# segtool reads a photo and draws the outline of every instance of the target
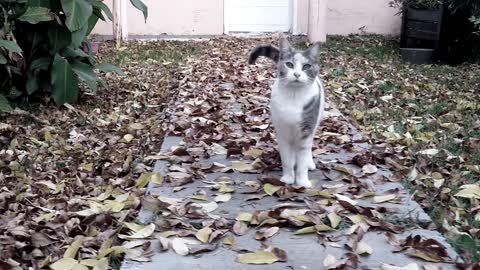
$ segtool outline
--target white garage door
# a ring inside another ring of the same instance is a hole
[[[278,32],[276,31],[286,32],[290,31],[292,27],[292,9],[293,7],[292,0],[224,0],[225,10],[224,14],[225,24],[225,33],[236,32]]]

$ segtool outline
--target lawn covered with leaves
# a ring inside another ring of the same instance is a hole
[[[158,152],[163,139],[162,120],[165,116],[163,112],[181,77],[177,68],[201,49],[202,44],[171,42],[131,42],[117,50],[112,43],[102,45],[98,57],[100,61],[118,64],[127,75],[121,76],[111,73],[100,75],[108,83],[109,89],[100,89],[95,93],[91,93],[85,88],[79,104],[56,107],[52,101],[35,104],[9,114],[0,114],[0,269],[9,269],[8,264],[16,269],[38,268],[70,269],[65,265],[76,261],[72,258],[85,258],[77,269],[97,265],[97,269],[107,269],[109,264],[114,267],[118,265],[126,250],[119,246],[123,240],[114,236],[128,230],[129,222],[135,219],[139,208],[144,186],[137,179],[151,171],[152,162],[143,158]],[[63,257],[64,264],[50,265]]]
[[[335,98],[339,107],[353,118],[364,132],[368,133],[379,148],[382,154],[389,154],[385,161],[397,170],[396,180],[401,181],[409,188],[413,197],[431,216],[439,228],[465,256],[466,260],[480,261],[480,80],[480,65],[466,64],[458,66],[436,65],[409,65],[402,62],[398,48],[398,40],[375,36],[353,36],[351,37],[330,37],[323,51],[324,73],[330,95]]]

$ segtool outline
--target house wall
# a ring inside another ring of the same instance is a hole
[[[344,35],[363,32],[370,33],[395,35],[400,33],[401,23],[401,16],[395,15],[398,11],[393,8],[389,7],[390,0],[329,0],[327,4],[326,27],[327,34]]]
[[[146,25],[142,13],[137,10],[131,5],[129,5],[128,16],[128,32],[132,35],[159,35],[163,34],[176,35],[219,35],[223,34],[223,27],[224,23],[223,12],[223,0],[176,0],[172,1],[146,0],[144,2],[148,7],[149,11],[149,15]]]
[[[297,10],[293,17],[295,22],[293,32],[297,34],[308,34],[313,41],[324,41],[327,34],[345,35],[364,32],[371,33],[396,35],[400,32],[401,16],[395,16],[397,11],[389,7],[389,0],[293,0]],[[141,12],[137,10],[126,0],[117,1],[125,1],[127,9],[126,29],[129,35],[160,35],[164,34],[175,35],[220,35],[224,33],[224,0],[177,0],[173,1],[143,0],[149,8],[149,15],[146,24]],[[93,32],[102,35],[112,35],[112,22],[99,21]],[[112,0],[105,0],[107,6],[112,7]]]
[[[141,12],[134,7],[130,3],[126,3],[127,11],[127,31],[129,35],[160,35],[164,34],[173,35],[222,35],[224,22],[223,13],[223,0],[179,0],[171,1],[149,0],[142,1],[148,6],[149,15],[146,23]],[[112,23],[100,21],[92,33],[103,35],[112,35]],[[105,2],[112,10],[112,0],[106,0]],[[127,0],[118,0],[121,1],[129,1]]]

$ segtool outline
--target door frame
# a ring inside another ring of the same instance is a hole
[[[298,0],[290,0],[290,5],[289,3],[291,13],[290,16],[290,21],[291,19],[289,33],[295,33],[297,30],[298,26],[297,22],[298,18],[297,9],[298,11]],[[223,1],[224,17],[223,23],[224,25],[224,34],[229,35],[230,35],[229,23],[228,19],[230,16],[227,6],[228,6],[227,2],[230,0],[225,0]]]

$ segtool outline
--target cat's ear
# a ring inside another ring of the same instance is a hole
[[[321,43],[319,42],[315,42],[314,44],[307,49],[307,52],[312,58],[317,59],[320,53]]]
[[[279,39],[279,47],[281,54],[287,54],[291,52],[292,50],[292,48],[289,42],[285,36],[281,33],[280,32]]]

